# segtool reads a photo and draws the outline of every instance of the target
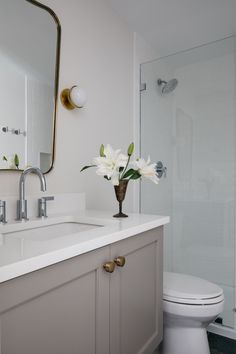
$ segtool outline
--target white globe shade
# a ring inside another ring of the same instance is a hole
[[[71,88],[70,93],[70,98],[73,103],[76,107],[81,108],[84,106],[87,100],[87,96],[86,92],[82,89],[77,87],[78,86],[75,86]]]

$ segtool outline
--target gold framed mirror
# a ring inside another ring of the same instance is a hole
[[[60,23],[54,11],[45,5],[35,0],[1,0],[0,5],[0,170],[15,171],[20,171],[29,166],[39,167],[44,173],[48,173],[53,167],[55,156],[55,134],[57,107],[60,55],[61,33]]]

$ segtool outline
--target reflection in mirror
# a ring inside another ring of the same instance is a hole
[[[51,10],[35,1],[23,0],[0,0],[0,7],[0,169],[23,169],[28,166],[38,167],[45,173],[51,169],[53,164],[54,142],[55,112],[58,84],[60,33],[60,26],[56,17]]]

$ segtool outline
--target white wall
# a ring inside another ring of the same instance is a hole
[[[78,83],[85,88],[88,94],[88,101],[84,109],[71,112],[64,109],[59,102],[56,131],[56,155],[54,169],[47,177],[48,191],[52,194],[58,192],[80,192],[85,191],[87,195],[87,205],[91,208],[111,209],[116,210],[117,206],[112,185],[103,179],[96,176],[94,170],[87,171],[81,174],[80,170],[82,166],[89,163],[93,157],[97,155],[101,143],[111,143],[114,147],[126,149],[128,145],[133,139],[133,34],[113,12],[106,0],[70,0],[66,1],[62,0],[45,0],[44,3],[51,7],[59,17],[62,28],[61,61],[60,72],[60,91],[64,88]],[[19,174],[1,172],[0,197],[17,194]],[[37,179],[33,176],[28,178],[27,194],[38,192],[39,186]],[[128,191],[125,207],[128,211],[132,209],[132,187]]]

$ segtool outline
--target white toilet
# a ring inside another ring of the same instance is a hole
[[[203,279],[183,274],[164,272],[164,279],[163,300],[164,322],[164,337],[162,347],[162,354],[210,354],[206,330],[206,327],[213,321],[214,321],[223,310],[224,300],[223,290],[216,285]]]

